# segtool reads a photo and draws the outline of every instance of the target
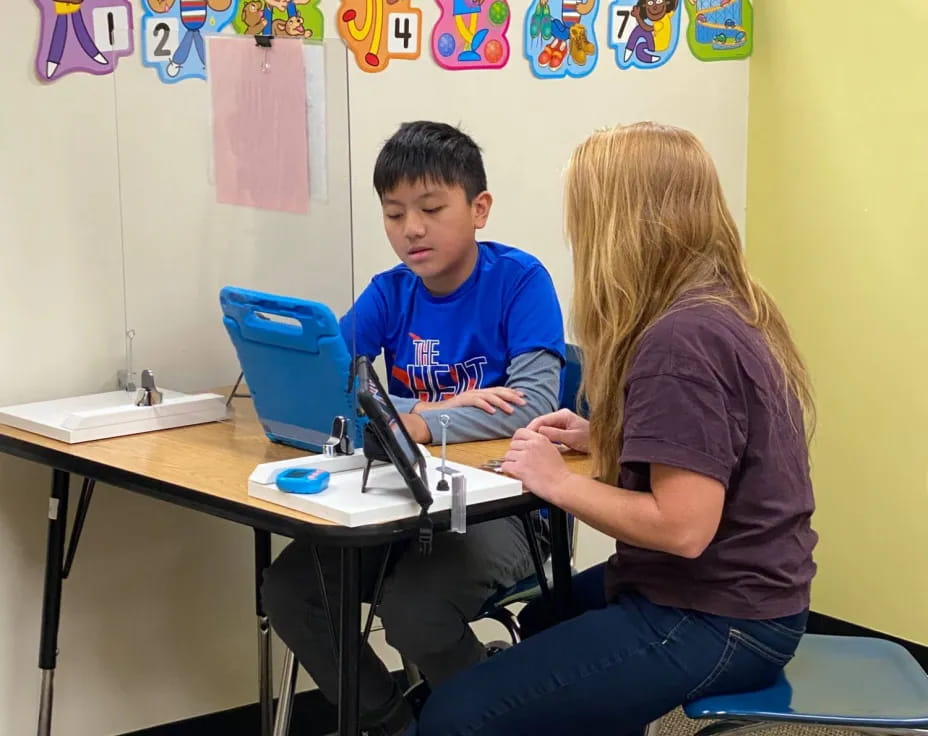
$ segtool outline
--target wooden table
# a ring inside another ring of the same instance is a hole
[[[271,561],[270,534],[310,538],[318,544],[342,547],[342,579],[357,580],[362,547],[406,539],[418,533],[417,518],[351,529],[311,515],[248,496],[247,479],[258,464],[307,455],[305,451],[268,441],[248,399],[237,399],[232,402],[230,418],[225,421],[71,445],[0,424],[0,452],[49,466],[52,470],[39,663],[42,679],[38,735],[50,735],[62,583],[70,568],[96,482],[102,482],[252,527],[255,535],[255,579],[260,648],[259,698],[262,712],[262,736],[270,736],[273,720],[269,623],[261,604],[259,591],[263,573]],[[358,734],[358,659],[360,651],[360,585],[341,585],[341,617],[339,734]],[[564,612],[569,594],[570,558],[566,514],[550,507],[555,601]],[[516,497],[468,507],[468,524],[521,513],[543,507],[544,503],[529,493]],[[476,466],[506,454],[508,439],[448,446],[447,454],[450,461]],[[67,551],[65,545],[70,477],[72,473],[85,478]],[[578,472],[590,471],[586,457],[569,455],[566,460]],[[436,530],[448,527],[450,511],[432,513]]]

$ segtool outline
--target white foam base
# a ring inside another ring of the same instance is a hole
[[[136,393],[130,393],[123,390],[17,405],[0,408],[0,423],[35,433],[70,444],[222,420],[227,414],[224,397],[216,394],[186,394],[160,389],[163,394],[163,403],[152,406],[135,406]]]
[[[353,456],[327,457],[315,455],[284,461],[259,465],[249,478],[248,491],[250,496],[306,513],[349,527],[390,522],[419,516],[420,508],[397,470],[390,464],[378,464],[371,468],[366,493],[361,492],[362,475],[366,460],[359,450]],[[455,463],[447,462],[448,469],[464,474],[467,481],[467,504],[471,505],[521,495],[522,482],[506,476]],[[306,495],[289,493],[279,490],[275,484],[276,474],[290,467],[310,467],[328,470],[331,474],[328,488],[318,494]],[[434,490],[440,478],[441,459],[432,456],[423,448],[428,474],[428,484],[434,500],[429,512],[449,510],[451,506],[451,493]]]

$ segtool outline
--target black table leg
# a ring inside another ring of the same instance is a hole
[[[339,660],[339,736],[359,736],[360,639],[361,603],[360,577],[361,549],[347,546],[341,550]]]
[[[53,699],[53,688],[58,649],[58,640],[68,500],[69,483],[70,475],[66,472],[54,468],[48,514],[47,546],[40,643],[39,664],[42,677],[37,736],[50,736]]]
[[[560,622],[567,619],[570,610],[571,594],[571,574],[570,543],[567,513],[560,509],[552,506],[548,508],[552,542],[552,558],[554,593],[555,615]]]
[[[264,571],[271,565],[271,534],[266,531],[254,529],[255,579],[255,595],[258,630],[259,698],[261,717],[260,736],[271,736],[274,720],[272,682],[272,662],[269,621],[261,600],[261,589]]]

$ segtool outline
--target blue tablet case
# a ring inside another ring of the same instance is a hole
[[[354,380],[350,387],[352,358],[333,312],[325,304],[227,286],[219,292],[223,321],[235,349],[259,419],[270,440],[319,453],[330,434],[334,418],[342,415],[349,420],[349,434],[355,447],[362,447],[363,423],[357,415]]]

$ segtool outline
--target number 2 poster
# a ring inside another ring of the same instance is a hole
[[[132,9],[129,0],[35,0],[40,12],[40,30],[36,61],[36,72],[39,80],[47,83],[56,81],[69,73],[80,72],[100,75],[113,73],[119,59],[133,53]]]
[[[206,79],[206,51],[204,37],[218,33],[231,21],[235,10],[231,0],[142,0],[143,13],[142,34],[143,64],[156,69],[162,82],[173,83],[192,78]]]

